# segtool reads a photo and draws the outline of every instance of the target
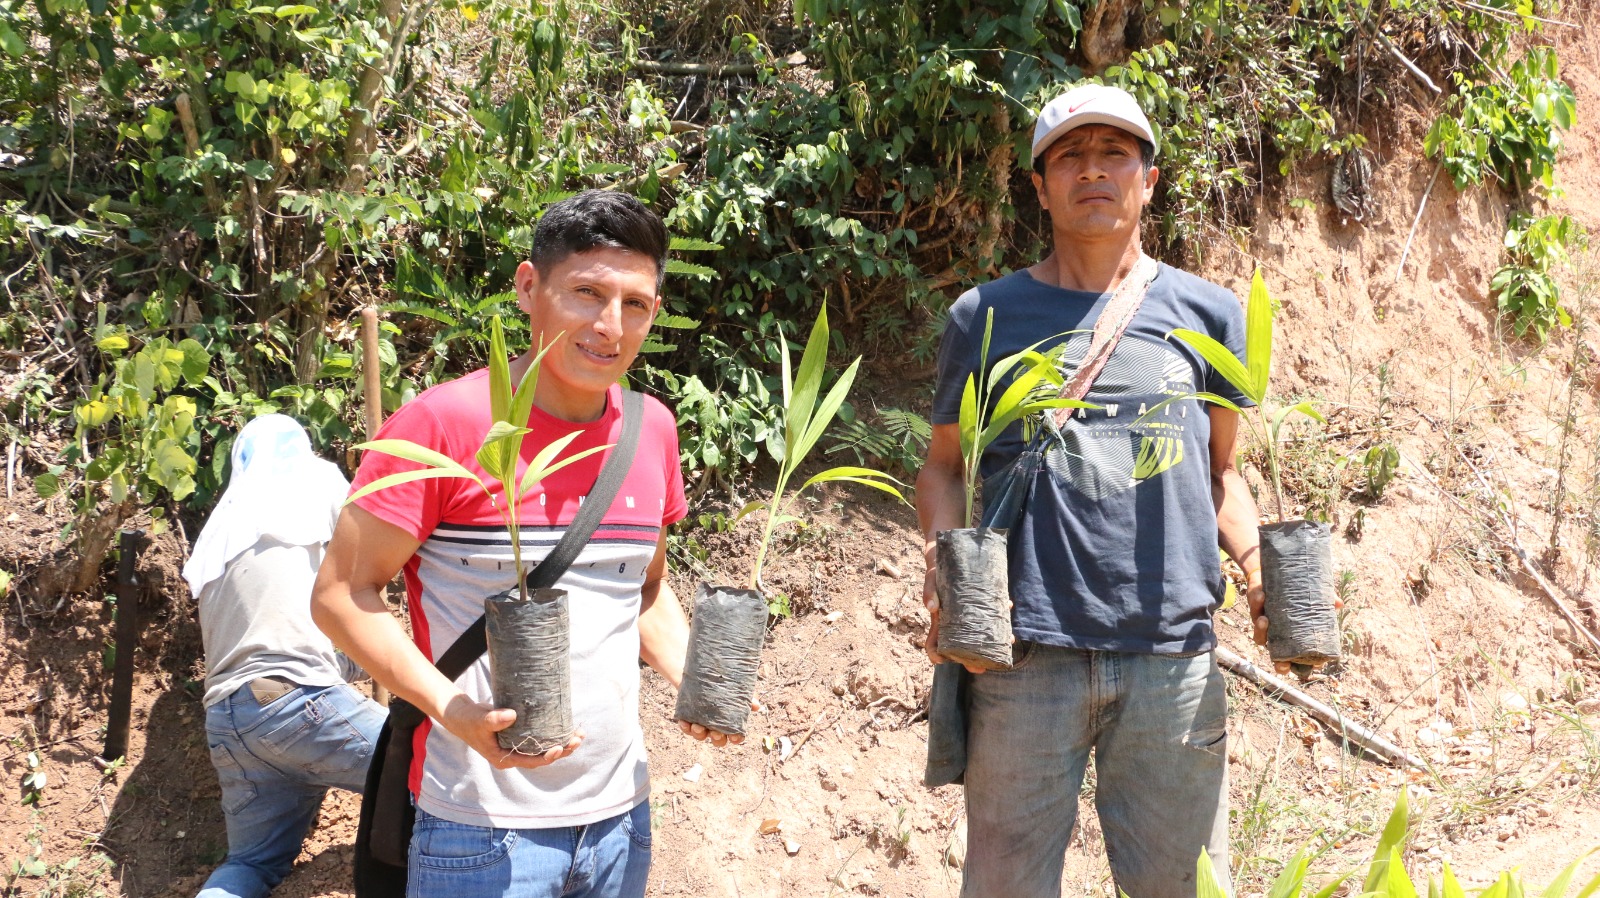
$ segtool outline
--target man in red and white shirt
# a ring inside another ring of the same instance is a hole
[[[569,593],[573,714],[580,732],[565,746],[534,756],[501,749],[494,734],[514,722],[516,712],[493,707],[485,658],[452,683],[432,664],[483,612],[484,599],[515,584],[511,545],[499,513],[478,485],[463,479],[423,479],[380,490],[355,501],[340,517],[311,602],[316,623],[379,682],[426,714],[409,780],[418,813],[410,849],[408,895],[642,896],[649,864],[649,783],[638,713],[638,658],[679,685],[689,630],[682,607],[666,581],[666,528],[686,514],[674,415],[647,397],[634,464],[596,532],[557,585]],[[620,380],[639,351],[659,306],[668,237],[658,216],[626,194],[590,190],[550,207],[537,227],[532,258],[515,273],[516,294],[536,343],[556,341],[543,360],[522,454],[524,464],[549,443],[577,430],[565,455],[617,442],[621,431]],[[488,372],[480,370],[428,390],[394,414],[378,435],[426,445],[462,463],[500,491],[474,456],[491,423]],[[597,475],[606,453],[598,453],[547,477],[520,502],[521,539],[528,568],[555,546]],[[403,568],[414,643],[386,611],[378,590]],[[384,454],[368,452],[355,478],[355,488],[417,465]],[[686,733],[724,745],[724,735],[680,723]],[[518,384],[531,356],[511,361],[511,382]]]

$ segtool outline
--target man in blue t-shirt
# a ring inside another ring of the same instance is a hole
[[[1034,185],[1051,222],[1052,252],[1037,264],[967,292],[953,305],[941,349],[929,454],[916,488],[929,572],[924,596],[934,618],[926,646],[936,663],[935,535],[965,525],[958,410],[968,375],[982,368],[985,323],[994,315],[987,359],[991,363],[1045,339],[1041,351],[1061,346],[1060,365],[1068,376],[1084,361],[1099,314],[1125,279],[1154,270],[1148,290],[1085,398],[1097,408],[1073,411],[1046,442],[1045,460],[1018,521],[1010,522],[1009,573],[1016,639],[1014,668],[975,676],[971,685],[965,778],[969,848],[962,895],[968,898],[1059,896],[1064,855],[1076,818],[1078,795],[1091,750],[1097,765],[1096,803],[1116,884],[1132,898],[1193,897],[1196,859],[1204,847],[1227,881],[1226,691],[1213,656],[1212,614],[1224,596],[1218,545],[1243,567],[1257,642],[1265,638],[1255,504],[1235,465],[1238,413],[1193,399],[1165,400],[1205,391],[1250,404],[1188,345],[1167,336],[1180,326],[1210,335],[1243,356],[1243,309],[1230,291],[1173,268],[1141,263],[1140,216],[1157,183],[1153,129],[1133,98],[1117,88],[1084,84],[1053,100],[1040,114],[1033,139]],[[1015,426],[980,459],[982,476],[1002,470],[1024,447]]]

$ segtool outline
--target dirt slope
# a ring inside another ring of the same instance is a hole
[[[1574,367],[1570,334],[1540,351],[1500,330],[1487,293],[1507,215],[1505,196],[1484,189],[1457,193],[1442,174],[1427,197],[1403,272],[1395,273],[1435,166],[1419,154],[1423,120],[1365,122],[1377,153],[1379,212],[1364,223],[1342,222],[1328,199],[1326,170],[1266,197],[1249,245],[1213,244],[1202,273],[1242,294],[1257,263],[1282,304],[1277,390],[1320,399],[1330,426],[1297,437],[1298,495],[1332,495],[1349,659],[1307,688],[1430,761],[1433,771],[1404,773],[1345,754],[1315,723],[1231,680],[1235,851],[1242,893],[1259,893],[1280,860],[1310,839],[1330,847],[1313,869],[1339,871],[1365,856],[1400,784],[1409,782],[1422,818],[1410,858],[1419,873],[1449,859],[1468,882],[1516,864],[1540,884],[1600,834],[1599,664],[1524,571],[1507,538],[1514,534],[1595,629],[1590,532],[1599,462],[1595,367]],[[670,724],[671,690],[646,671],[644,723],[652,757],[656,895],[956,895],[963,823],[959,789],[920,786],[927,727],[920,715],[930,676],[917,644],[926,620],[916,601],[922,570],[910,511],[854,494],[817,503],[814,525],[787,540],[772,581],[794,599],[797,615],[773,629],[762,671],[763,711],[746,746],[721,751],[685,741]],[[107,630],[98,596],[59,603],[28,588],[47,579],[63,510],[37,502],[21,483],[1,514],[0,566],[25,574],[0,620],[0,767],[13,788],[0,802],[0,883],[16,861],[38,860],[46,875],[17,878],[4,894],[190,895],[224,851],[217,788],[206,755],[194,663],[199,649],[192,604],[175,576],[178,546],[172,541],[152,559],[146,668],[140,675],[129,767],[104,773],[93,763],[106,713],[101,651]],[[1566,195],[1552,204],[1600,234],[1599,18],[1580,9],[1588,30],[1559,34],[1568,81],[1578,90],[1580,115],[1557,173]],[[290,898],[347,895],[354,798],[332,796],[295,872],[276,894]],[[1338,462],[1388,440],[1403,450],[1401,473],[1377,502],[1353,503],[1361,465]],[[1092,812],[1086,813],[1069,858],[1068,895],[1110,888]],[[747,556],[747,535],[698,533],[711,571],[677,573],[683,597],[699,575],[736,580]],[[1237,610],[1220,615],[1223,641],[1258,660]],[[36,807],[21,805],[30,750],[49,778]],[[1563,276],[1574,302],[1580,277]]]

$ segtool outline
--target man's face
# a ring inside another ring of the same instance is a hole
[[[644,255],[624,249],[603,247],[569,256],[541,274],[531,262],[523,262],[516,271],[515,286],[519,307],[528,315],[535,346],[556,341],[543,360],[537,400],[546,411],[569,420],[588,420],[604,409],[604,393],[621,378],[636,357],[654,319],[659,303],[656,262]]]
[[[1079,239],[1095,240],[1138,231],[1138,220],[1144,206],[1151,200],[1159,172],[1156,168],[1143,169],[1138,141],[1133,134],[1111,125],[1091,124],[1072,129],[1046,148],[1042,156],[1045,175],[1032,175],[1041,206],[1050,212],[1053,229]]]

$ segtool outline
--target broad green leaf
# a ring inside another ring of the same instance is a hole
[[[1334,894],[1354,873],[1354,871],[1347,871],[1325,885],[1314,894],[1311,898],[1331,898]]]
[[[1136,419],[1135,424],[1145,421],[1163,410],[1172,403],[1193,399],[1211,403],[1241,414],[1245,413],[1243,409],[1229,399],[1213,393],[1200,392],[1191,394],[1170,397],[1147,410],[1145,414]]]
[[[1476,898],[1509,898],[1509,891],[1510,881],[1507,873],[1502,873],[1495,883],[1480,893]]]
[[[1267,898],[1299,898],[1310,859],[1302,848],[1285,866],[1268,891]]]
[[[788,469],[792,470],[797,467],[826,430],[833,420],[843,403],[856,376],[861,361],[859,356],[837,380],[811,418],[806,432],[792,454],[786,457],[785,464]]]
[[[557,438],[539,450],[529,462],[518,491],[518,497],[525,496],[530,489],[539,482],[543,475],[533,476],[542,470],[574,441],[578,436],[582,435],[582,431],[574,431]]]
[[[234,70],[227,73],[224,80],[225,89],[233,93],[246,97],[253,96],[256,91],[256,83],[253,77],[247,72]]]
[[[1259,403],[1266,394],[1270,375],[1274,318],[1272,301],[1259,268],[1254,271],[1247,312],[1246,333],[1246,360],[1252,390],[1241,390]]]
[[[822,472],[809,479],[801,486],[800,491],[816,484],[834,482],[851,482],[870,487],[888,493],[902,502],[906,501],[899,489],[879,478],[893,479],[879,472],[858,468],[841,467]],[[850,472],[865,472],[859,474]]]
[[[360,450],[376,451],[429,467],[453,471],[459,475],[478,480],[477,475],[450,457],[407,440],[389,439],[381,439],[357,444],[353,448]]]
[[[95,400],[81,401],[74,407],[74,414],[79,424],[85,428],[95,428],[103,425],[110,419],[113,409],[105,400]]]
[[[786,431],[789,418],[788,411],[791,407],[792,381],[789,347],[786,338],[780,330],[779,335],[780,349],[782,398],[785,411]]]
[[[961,442],[962,457],[970,459],[977,445],[979,436],[978,423],[978,406],[976,386],[976,374],[968,376],[964,388],[958,418],[958,426]]]
[[[347,505],[369,494],[389,487],[419,480],[441,478],[471,479],[483,486],[481,479],[471,472],[464,469],[457,471],[440,468],[425,468],[385,476],[367,484],[348,497],[343,504]]]
[[[986,369],[988,365],[988,359],[992,336],[994,316],[994,310],[991,305],[986,311],[985,327],[980,350],[980,367]]]
[[[1228,898],[1227,894],[1219,880],[1213,863],[1206,848],[1202,848],[1201,852],[1197,861],[1196,898]]]
[[[100,350],[108,352],[118,352],[126,350],[130,345],[128,337],[122,334],[111,334],[98,340],[96,344]]]
[[[1418,898],[1417,892],[1402,862],[1400,845],[1391,849],[1390,860],[1387,871],[1386,892],[1389,898]]]
[[[736,523],[755,511],[767,508],[768,502],[761,500],[753,500],[742,507],[735,515],[730,522],[730,525]]]
[[[508,421],[512,402],[512,393],[510,381],[509,364],[502,326],[499,316],[491,318],[489,371],[491,410],[491,420],[498,422]]]
[[[1438,891],[1438,898],[1466,898],[1464,890],[1456,878],[1448,862],[1443,864],[1442,877]],[[1430,879],[1430,893],[1432,890],[1432,883]]]
[[[0,19],[0,48],[13,57],[20,58],[28,54],[28,44],[9,24]]]
[[[1408,830],[1409,820],[1407,790],[1403,785],[1399,792],[1396,804],[1382,832],[1362,890],[1363,893],[1376,891],[1385,880],[1392,849],[1402,847]]]
[[[550,350],[563,336],[565,332],[560,332],[546,345],[541,345],[528,364],[516,389],[509,414],[511,422],[524,427],[529,421],[536,396],[538,383],[543,359]],[[517,450],[520,454],[520,440],[517,444]],[[539,339],[543,340],[542,334]]]
[[[1581,889],[1576,898],[1590,898],[1600,890],[1600,874],[1598,874],[1592,879]]]
[[[1325,419],[1308,400],[1295,405],[1277,410],[1272,416],[1269,422],[1269,441],[1276,445],[1278,441],[1278,435],[1285,420],[1292,414],[1297,413],[1302,414],[1321,423],[1327,423]]]
[[[37,495],[42,499],[48,499],[54,496],[60,489],[60,474],[47,472],[38,476],[34,480],[34,488]]]
[[[285,5],[277,7],[274,11],[275,16],[280,19],[300,15],[309,15],[317,13],[317,8],[313,6],[300,4],[293,5]]]
[[[530,430],[498,419],[491,426],[475,456],[480,468],[503,483],[510,482],[515,475],[522,438]]]
[[[211,357],[199,342],[191,338],[185,338],[176,345],[182,356],[180,367],[184,381],[191,386],[200,385],[208,370]]]
[[[786,457],[785,464],[791,471],[798,463],[797,446],[807,432],[816,404],[823,378],[830,332],[827,323],[826,307],[824,306],[815,322],[795,375],[792,398],[787,407]]]
[[[1265,398],[1264,390],[1257,391],[1248,370],[1225,346],[1208,335],[1181,328],[1173,331],[1170,336],[1179,338],[1196,350],[1226,380],[1255,403],[1260,404]]]
[[[1060,397],[1054,397],[1021,404],[1010,410],[1006,414],[997,416],[980,434],[978,447],[980,452],[999,438],[1005,430],[1018,420],[1048,410],[1066,408],[1099,409],[1099,405],[1092,403]]]
[[[544,479],[572,464],[612,448],[616,444],[607,444],[590,448],[563,458],[546,467],[530,465],[529,469],[525,472],[523,482],[519,492],[519,497],[525,496],[540,482]]]
[[[1581,854],[1558,875],[1541,893],[1541,898],[1562,898],[1582,863],[1598,849],[1591,848]],[[1591,888],[1600,883],[1600,877],[1597,877]]]
[[[132,381],[138,393],[139,398],[147,402],[153,399],[155,394],[157,377],[156,366],[147,353],[141,352],[132,359],[133,376]]]

